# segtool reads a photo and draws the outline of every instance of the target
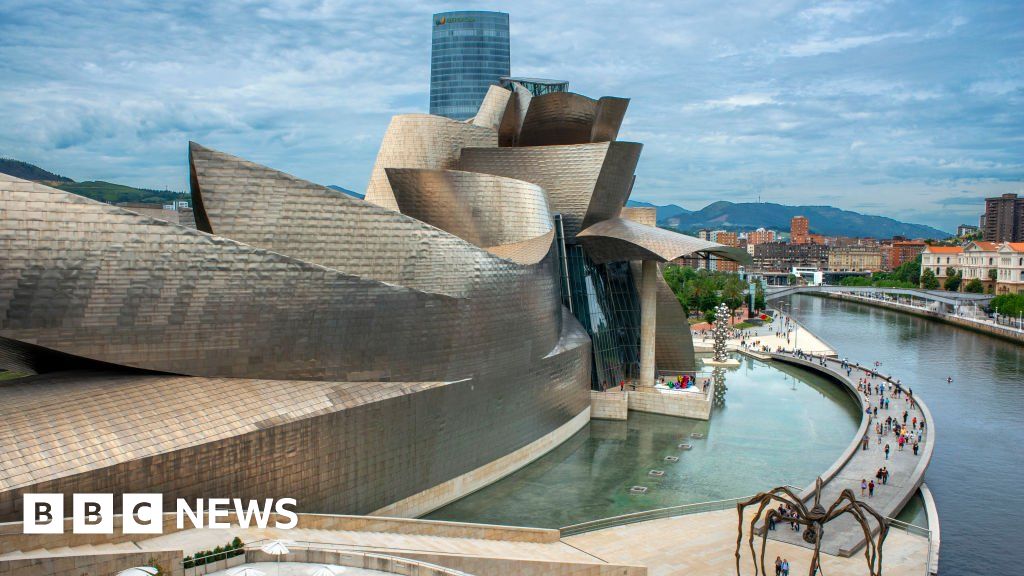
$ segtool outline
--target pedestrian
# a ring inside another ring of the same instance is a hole
[[[907,423],[908,415],[908,411],[905,410],[903,414],[903,423],[905,424]]]
[[[782,568],[782,576],[789,576],[790,566],[788,560],[789,559],[783,559]]]
[[[890,447],[890,446],[887,442],[884,447],[885,459],[887,460],[889,459]]]
[[[776,528],[776,518],[774,513],[770,513],[768,516],[768,530],[774,531]]]
[[[873,497],[873,493],[874,491],[875,485],[874,481],[870,481],[868,486],[869,496],[869,497]]]
[[[883,484],[887,484],[888,476],[889,478],[889,473],[887,469],[887,467],[883,467],[882,470],[882,482]]]
[[[777,556],[775,563],[775,572],[776,576],[781,576],[782,570],[782,561],[781,557]]]
[[[919,453],[919,443],[915,442],[913,445],[913,452],[916,457]]]
[[[866,479],[862,479],[861,486],[861,495],[864,496],[867,488],[867,484]]]

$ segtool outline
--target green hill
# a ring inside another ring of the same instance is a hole
[[[71,182],[58,185],[57,188],[96,200],[109,203],[123,203],[127,202],[144,203],[170,203],[176,200],[190,200],[190,193],[165,190],[142,189],[103,181],[87,181],[85,182]]]
[[[657,219],[659,222],[675,216],[678,216],[691,213],[690,211],[680,206],[674,204],[670,204],[665,206],[659,206],[651,203],[640,201],[628,200],[626,206],[629,207],[653,207],[657,209]]]
[[[7,174],[21,179],[39,182],[55,183],[62,182],[74,182],[71,179],[52,173],[32,164],[12,159],[4,158],[0,158],[0,173]]]
[[[173,191],[138,188],[102,181],[94,181],[76,182],[66,177],[55,174],[32,164],[12,159],[0,159],[0,172],[19,178],[42,183],[98,201],[115,204],[120,203],[135,203],[166,204],[178,200],[190,200],[190,193]]]

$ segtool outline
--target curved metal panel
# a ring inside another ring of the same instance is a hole
[[[476,115],[470,121],[472,124],[489,128],[497,132],[509,106],[512,95],[512,91],[496,85],[491,85],[488,90]]]
[[[551,255],[535,266],[522,266],[487,255],[501,267],[463,270],[472,298],[452,298],[365,279],[100,203],[31,182],[0,176],[0,244],[8,248],[0,252],[0,336],[85,358],[127,366],[189,375],[294,379],[449,381],[470,377],[501,366],[511,375],[526,369],[555,346],[562,322],[554,259]]]
[[[518,83],[512,83],[512,93],[499,126],[499,145],[505,147],[517,145],[523,122],[533,96],[528,90]]]
[[[487,127],[457,121],[442,117],[422,114],[410,114],[394,116],[385,133],[371,176],[365,200],[396,212],[398,208],[385,173],[385,168],[418,168],[449,169],[456,168],[460,150],[465,147],[498,147],[498,133]]]
[[[448,170],[404,169],[386,169],[388,178],[402,213],[437,227],[483,248],[517,243],[544,235],[552,230],[553,222],[545,193],[539,186],[520,180],[480,173]]]
[[[485,148],[464,148],[457,167],[462,170],[492,174],[520,179],[539,185],[548,195],[552,212],[561,212],[567,240],[571,240],[582,227],[585,220],[616,216],[627,198],[632,178],[641,148],[640,144],[620,142],[553,146]]]
[[[524,118],[518,141],[518,146],[540,146],[590,143],[597,114],[597,101],[581,95],[569,92],[553,92],[532,98]]]
[[[552,229],[543,235],[519,242],[492,246],[487,248],[489,252],[499,257],[521,264],[531,264],[537,262],[547,255],[555,236],[554,230]]]
[[[616,140],[619,131],[629,104],[629,98],[607,97],[599,98],[590,141],[593,142],[612,141]]]
[[[614,141],[617,136],[630,99],[606,96],[596,100],[572,92],[554,92],[531,98],[528,102],[528,107],[522,118],[516,146],[537,146],[562,145]]]
[[[644,260],[668,261],[697,252],[711,253],[727,259],[743,262],[749,262],[749,255],[745,250],[725,246],[715,243],[663,229],[649,226],[624,218],[616,218],[599,222],[580,232],[576,237],[586,250],[588,255],[597,263],[621,261]]]
[[[478,269],[497,274],[510,267],[490,254],[460,238],[419,220],[231,155],[190,143],[189,152],[193,198],[197,220],[205,222],[205,230],[251,245],[354,275],[426,291],[458,296],[470,291],[474,281],[470,272]]]
[[[0,522],[20,519],[21,492],[162,492],[168,507],[178,498],[193,500],[228,490],[234,497],[263,500],[286,494],[297,499],[298,512],[365,514],[483,466],[554,431],[589,407],[589,340],[577,322],[567,315],[559,339],[547,355],[515,371],[495,365],[475,378],[454,382],[332,382],[128,374],[121,372],[68,372],[31,377],[0,387],[0,450],[6,456],[0,470]]]
[[[658,371],[675,372],[696,372],[696,362],[691,330],[681,303],[665,280],[661,270],[659,270],[657,284],[657,309],[655,347],[655,360]]]

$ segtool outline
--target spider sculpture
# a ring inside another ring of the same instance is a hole
[[[765,566],[765,553],[768,531],[763,528],[759,567],[754,541],[757,523],[763,519],[766,524],[771,520],[794,521],[804,527],[802,534],[804,541],[814,546],[809,572],[811,576],[819,573],[820,549],[825,524],[846,513],[850,514],[863,530],[866,544],[864,553],[869,569],[869,576],[882,576],[882,546],[889,530],[889,521],[867,504],[857,500],[852,490],[846,488],[827,510],[820,502],[823,481],[818,477],[813,505],[808,509],[801,499],[788,488],[780,487],[757,495],[749,500],[737,504],[737,510],[739,514],[736,559],[737,576],[741,575],[740,568],[743,533],[744,511],[749,506],[758,505],[757,512],[749,523],[750,532],[748,542],[755,570],[754,576],[769,576]],[[771,507],[773,503],[787,504],[796,511],[797,516],[783,519],[776,508]],[[877,536],[873,537],[869,520],[872,516],[880,527]]]

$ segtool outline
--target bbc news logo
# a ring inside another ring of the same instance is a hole
[[[196,528],[228,529],[233,523],[242,528],[250,527],[267,528],[272,516],[277,516],[273,527],[284,529],[295,528],[298,519],[294,509],[297,500],[291,498],[254,500],[220,498],[198,499],[193,503],[178,498],[174,507],[177,530],[186,529],[186,521]],[[114,534],[114,495],[98,493],[75,493],[72,499],[72,534]],[[123,515],[121,530],[123,534],[161,534],[163,530],[163,495],[154,493],[125,493],[121,499]],[[28,534],[64,534],[64,494],[23,494],[23,533]]]

